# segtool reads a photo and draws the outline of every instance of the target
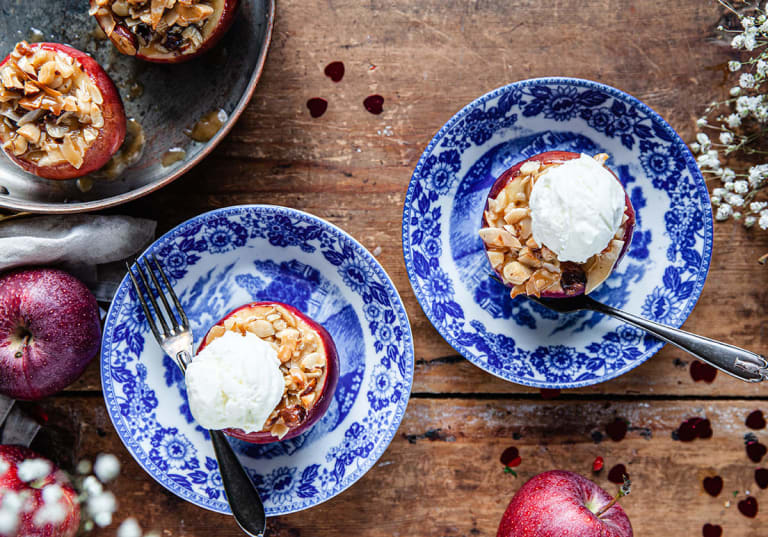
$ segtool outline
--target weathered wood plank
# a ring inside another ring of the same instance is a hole
[[[755,487],[753,473],[756,466],[747,459],[743,445],[744,419],[755,407],[755,402],[706,400],[637,402],[587,401],[413,400],[395,440],[373,469],[355,485],[331,501],[304,512],[269,520],[271,535],[292,537],[350,535],[372,537],[399,535],[442,536],[492,536],[508,500],[522,482],[536,473],[560,467],[590,476],[611,491],[606,472],[615,464],[625,464],[634,484],[631,496],[622,501],[633,523],[637,535],[698,535],[706,521],[723,525],[726,535],[763,536],[764,514],[749,520],[736,511],[736,503],[750,491],[761,505],[768,505],[768,493]],[[241,535],[229,518],[204,511],[176,498],[148,477],[121,445],[98,398],[60,396],[41,404],[51,418],[48,437],[66,439],[54,448],[40,441],[38,447],[72,463],[106,450],[117,454],[124,465],[123,473],[112,488],[120,502],[118,521],[132,514],[147,528],[156,528],[169,537],[237,536]],[[671,434],[684,418],[701,415],[710,419],[714,433],[713,438],[685,443],[673,440]],[[597,444],[592,436],[617,416],[630,420],[630,431],[620,443],[607,439]],[[522,459],[517,480],[504,472],[498,460],[502,450],[513,445],[519,448]],[[712,498],[702,490],[701,480],[708,475],[721,475],[726,483],[720,497]],[[591,474],[591,463],[597,455],[605,458],[606,469],[598,476]],[[113,535],[114,527],[93,533],[94,537]],[[766,431],[756,432],[764,442],[768,439]]]

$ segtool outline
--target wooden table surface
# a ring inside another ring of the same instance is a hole
[[[505,505],[524,480],[539,472],[560,467],[582,473],[613,490],[605,474],[613,464],[625,463],[634,483],[632,495],[623,501],[638,536],[699,536],[705,523],[721,524],[726,536],[760,536],[768,518],[768,492],[757,488],[744,448],[745,418],[751,410],[768,407],[766,388],[718,376],[713,383],[692,381],[689,357],[669,346],[629,374],[600,385],[564,392],[554,399],[543,399],[539,391],[504,382],[478,369],[456,354],[428,322],[413,294],[403,262],[400,229],[403,201],[412,170],[431,137],[454,113],[474,98],[509,82],[537,76],[564,75],[598,80],[629,92],[657,110],[689,142],[693,137],[695,119],[707,102],[724,94],[722,67],[731,50],[714,32],[725,11],[713,0],[279,0],[273,44],[253,100],[228,138],[192,172],[159,192],[112,212],[156,218],[160,233],[201,212],[234,204],[269,203],[305,210],[340,226],[371,250],[381,247],[380,260],[402,295],[414,330],[416,365],[412,397],[398,435],[373,469],[351,488],[330,501],[304,512],[269,520],[270,536],[494,536]],[[160,530],[163,536],[241,536],[232,519],[187,504],[162,488],[135,463],[120,442],[106,414],[96,364],[66,392],[40,403],[51,418],[49,429],[65,441],[49,447],[65,464],[106,450],[118,454],[125,470],[113,488],[121,502],[117,520],[132,515],[146,528]],[[717,225],[711,271],[703,295],[684,328],[760,352],[768,343],[763,305],[768,301],[767,271],[755,259],[768,249],[767,235],[728,223]],[[713,438],[683,444],[671,437],[681,420],[703,415],[712,422]],[[498,456],[509,446],[518,446],[522,459],[517,478],[503,472]],[[598,439],[615,416],[629,420],[630,428],[625,440]],[[750,520],[736,509],[748,491],[765,510]],[[347,69],[343,81],[335,85],[322,72],[330,61],[343,61]],[[703,477],[722,475],[724,491],[715,499],[702,490]],[[330,103],[323,117],[311,119],[305,103],[311,97],[323,97]],[[372,92],[385,97],[383,114],[366,113],[361,101]],[[606,470],[595,476],[590,468],[596,456],[605,458]],[[114,528],[93,532],[94,536],[114,535]],[[757,436],[768,444],[768,432],[756,431]]]

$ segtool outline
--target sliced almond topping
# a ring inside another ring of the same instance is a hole
[[[479,233],[482,240],[490,247],[495,247],[500,248],[504,247],[513,248],[520,248],[522,245],[517,237],[508,232],[507,230],[498,228],[482,228]]]
[[[494,268],[497,268],[504,263],[505,257],[505,253],[494,250],[488,250],[488,257],[491,264]]]
[[[511,225],[516,224],[525,218],[529,216],[530,212],[530,208],[519,208],[508,206],[504,212],[504,219],[506,223]]]
[[[538,268],[542,266],[542,261],[536,257],[528,247],[525,247],[520,250],[517,260],[521,263],[531,268]]]
[[[35,125],[31,123],[28,123],[17,129],[18,134],[22,136],[32,143],[37,143],[40,138],[41,132],[40,128]]]
[[[538,172],[541,167],[541,162],[537,161],[527,161],[520,167],[519,171],[520,175],[530,175]]]
[[[526,241],[531,235],[532,231],[532,222],[530,217],[526,217],[519,222],[518,221],[519,237]]]
[[[514,285],[521,284],[529,279],[533,272],[531,269],[516,261],[506,264],[503,269],[502,274],[505,280]]]

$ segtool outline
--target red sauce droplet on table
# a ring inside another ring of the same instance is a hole
[[[626,467],[622,464],[617,464],[610,470],[607,477],[610,482],[617,484],[624,484],[624,475],[627,475]]]
[[[713,382],[717,374],[717,369],[710,365],[694,359],[690,366],[690,375],[694,381],[703,381],[709,383]]]
[[[755,470],[755,480],[757,485],[762,489],[768,488],[768,469],[764,468],[760,468]]]
[[[711,438],[713,434],[710,421],[707,419],[697,417],[687,419],[683,422],[674,433],[677,439],[683,442],[690,442],[697,438],[706,439]]]
[[[603,457],[599,456],[594,459],[592,466],[592,470],[596,473],[599,472],[603,469],[604,465],[604,461]]]
[[[518,448],[514,447],[510,447],[505,449],[500,458],[500,462],[507,467],[516,467],[520,465],[521,459]]]
[[[761,410],[755,410],[749,414],[745,421],[746,426],[752,429],[757,430],[762,429],[766,427],[766,421]]]
[[[371,95],[366,97],[363,103],[366,110],[371,113],[377,115],[382,113],[383,109],[384,98],[380,95]]]
[[[758,504],[755,498],[750,496],[743,500],[738,503],[738,510],[745,516],[750,518],[754,518],[757,514],[758,510]]]
[[[713,476],[704,478],[703,483],[703,487],[708,494],[714,497],[719,495],[723,488],[723,479],[719,476]]]
[[[326,66],[324,71],[325,75],[329,77],[333,82],[337,82],[341,81],[345,73],[345,67],[342,61],[335,61],[330,63]]]
[[[702,531],[703,537],[721,537],[722,533],[722,529],[721,526],[707,523],[703,526]]]
[[[540,389],[540,393],[543,400],[549,400],[557,398],[560,394],[560,390],[558,389],[549,389],[543,388],[545,389]]]
[[[618,417],[611,422],[606,426],[606,432],[611,439],[618,442],[622,440],[626,435],[628,428],[628,422],[624,418]]]
[[[323,115],[327,109],[328,104],[326,100],[321,98],[312,98],[308,100],[306,105],[310,112],[311,117],[317,118]]]
[[[752,462],[759,463],[765,455],[767,451],[766,446],[756,441],[751,441],[746,444],[746,449],[747,455]]]

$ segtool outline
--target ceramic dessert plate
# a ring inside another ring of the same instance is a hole
[[[122,98],[129,121],[123,171],[115,167],[90,174],[87,179],[59,181],[42,179],[25,172],[4,155],[0,155],[0,208],[41,213],[80,213],[118,205],[152,192],[168,184],[188,171],[213,150],[229,131],[250,100],[263,69],[272,33],[275,5],[274,0],[241,0],[232,27],[214,48],[189,62],[171,65],[153,64],[119,53],[113,44],[103,36],[95,19],[88,15],[89,3],[85,0],[3,0],[0,4],[0,59],[10,52],[20,40],[66,43],[94,57],[115,83]],[[202,120],[217,116],[217,111],[223,111],[221,128],[196,137],[204,141],[196,141],[184,133]],[[132,143],[143,136],[144,144]]]
[[[707,189],[690,151],[673,129],[654,110],[622,91],[591,81],[568,78],[547,78],[522,81],[492,91],[463,108],[434,137],[418,162],[409,186],[404,207],[402,232],[405,261],[412,286],[424,312],[442,336],[469,361],[498,377],[524,385],[545,388],[573,388],[599,383],[623,374],[651,357],[663,344],[638,329],[593,312],[557,314],[523,296],[510,300],[508,288],[491,278],[492,270],[478,234],[487,195],[495,179],[511,165],[542,152],[557,150],[611,155],[606,165],[617,174],[628,193],[638,217],[633,238],[625,257],[608,280],[590,296],[610,305],[674,327],[682,326],[698,299],[708,271],[712,245],[712,217]]]
[[[410,394],[414,363],[412,339],[407,315],[395,287],[373,256],[344,231],[307,213],[275,206],[240,206],[216,210],[191,219],[165,234],[147,250],[162,262],[190,320],[196,349],[210,327],[232,310],[252,301],[276,301],[291,305],[319,323],[331,334],[338,350],[340,371],[337,388],[326,413],[309,431],[289,440],[262,445],[231,439],[232,445],[258,488],[269,516],[298,511],[321,503],[340,493],[367,472],[386,449],[401,422]],[[105,323],[101,357],[101,376],[106,405],[119,436],[140,465],[158,482],[183,499],[213,511],[229,513],[208,432],[197,425],[189,412],[183,378],[174,362],[164,354],[153,337],[129,281],[123,280],[116,294]]]

